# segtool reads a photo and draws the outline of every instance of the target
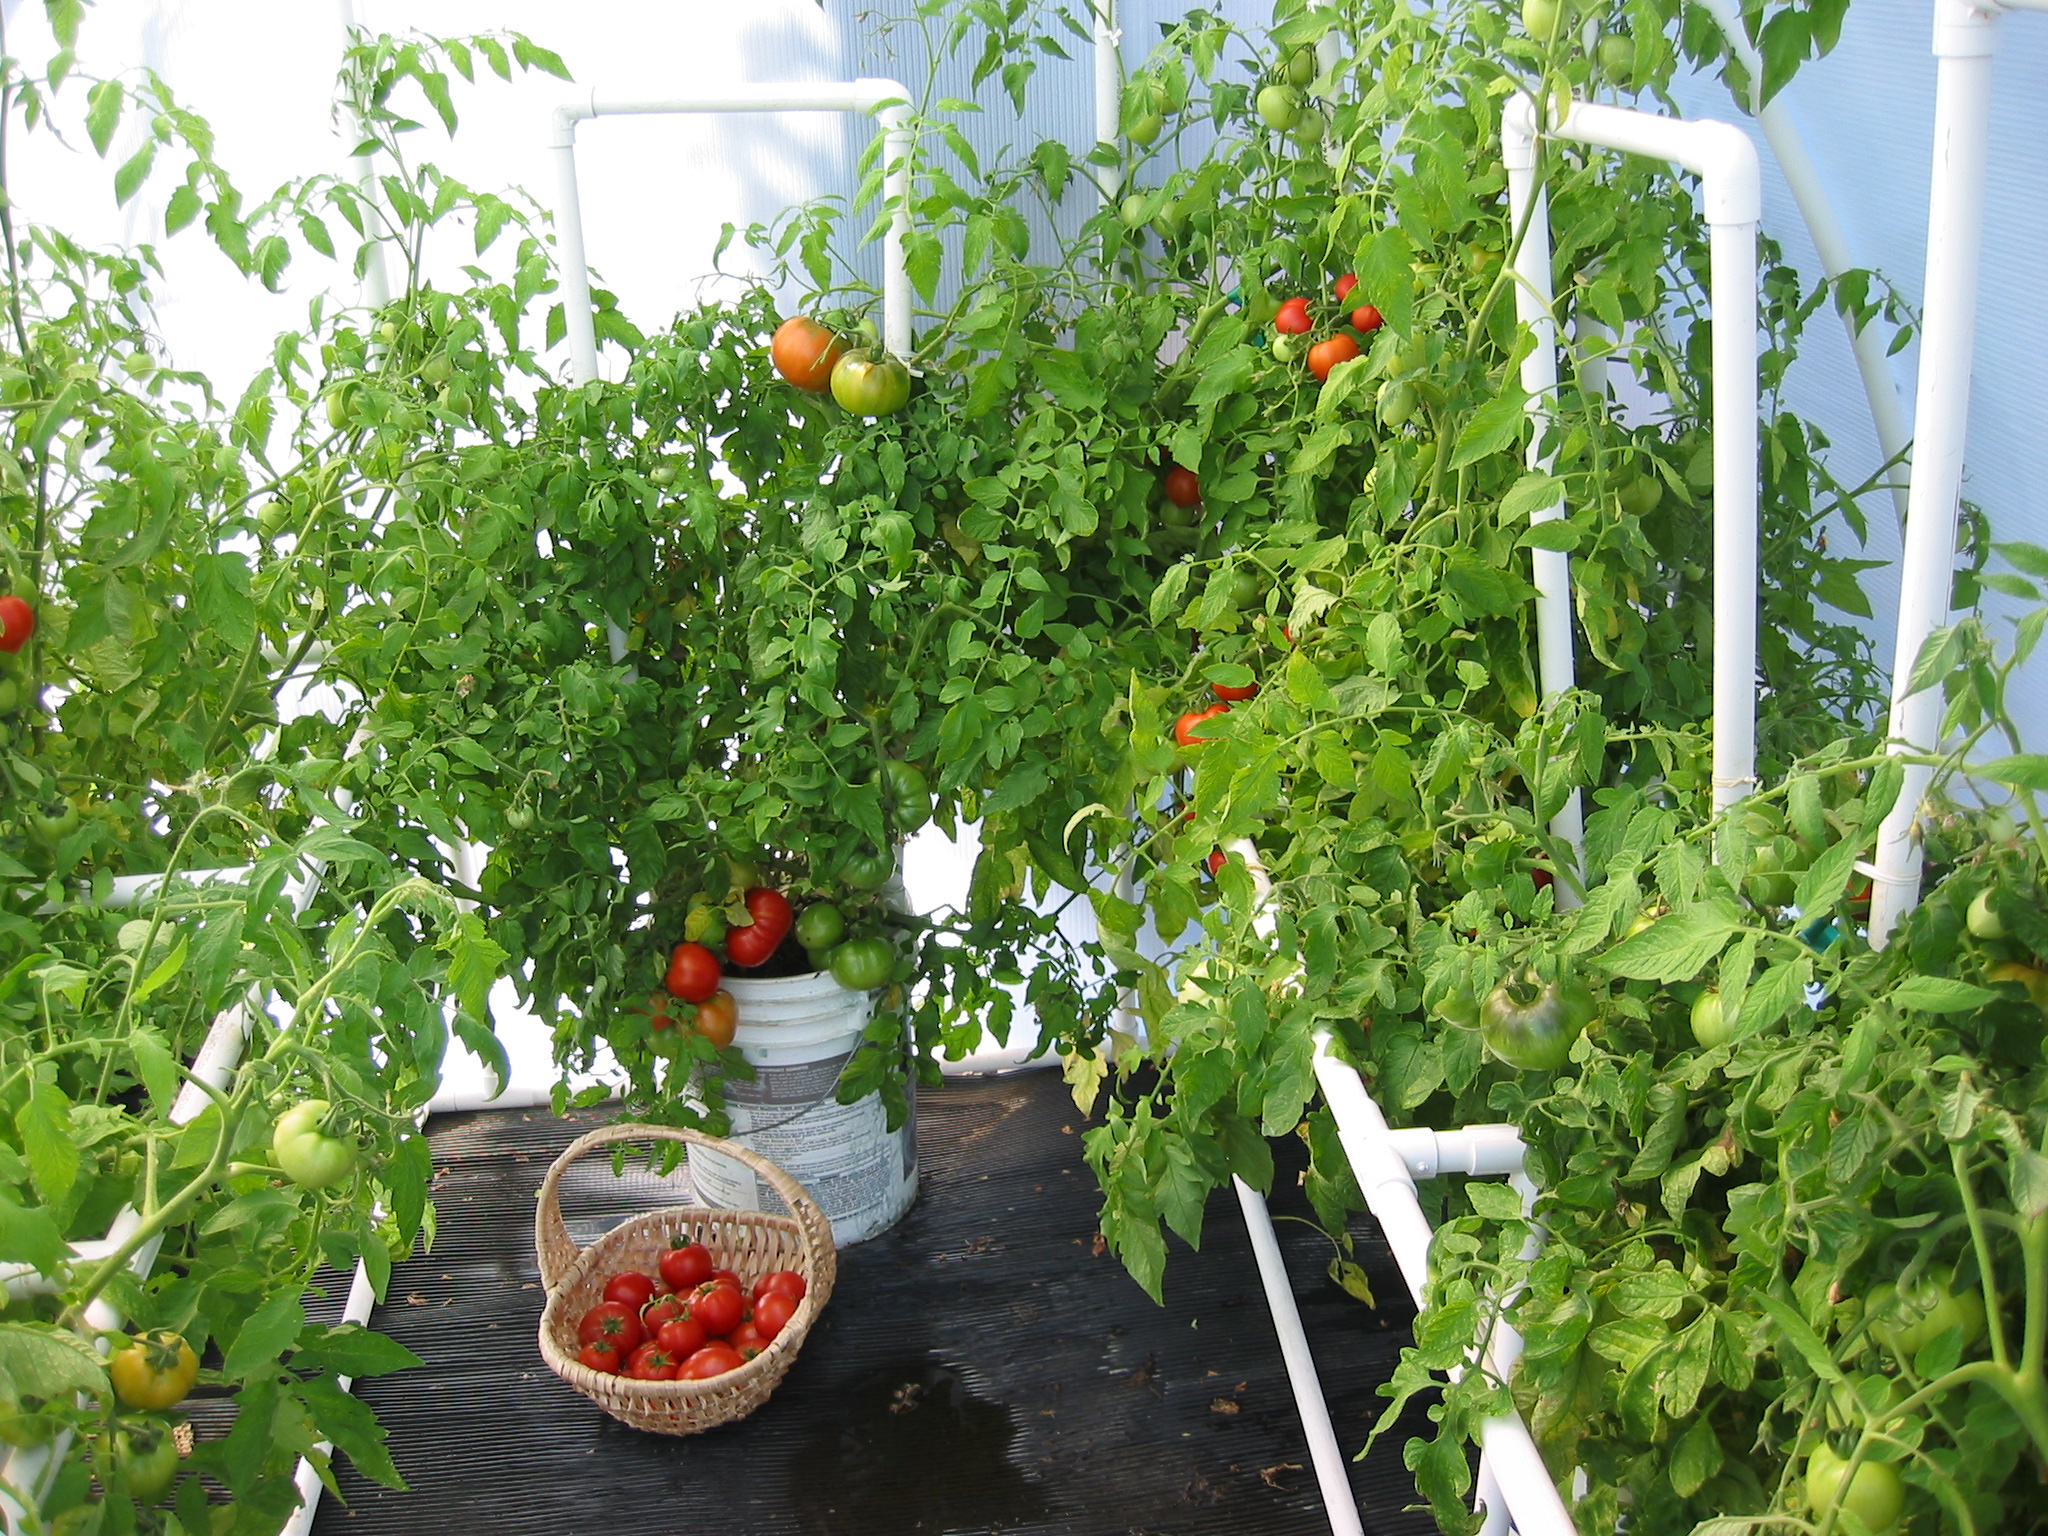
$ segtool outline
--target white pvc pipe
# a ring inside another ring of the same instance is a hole
[[[1264,1197],[1239,1177],[1232,1176],[1258,1268],[1333,1536],[1364,1536],[1346,1468],[1347,1460],[1338,1443]]]
[[[1936,0],[1933,49],[1938,62],[1928,234],[1915,414],[1916,438],[1893,665],[1889,735],[1893,752],[1930,752],[1938,741],[1943,701],[1939,685],[1908,694],[1911,673],[1924,641],[1948,616],[1973,361],[1994,57],[1999,39],[1999,19],[1957,0]],[[1899,798],[1882,823],[1876,848],[1869,938],[1879,948],[1919,898],[1921,859],[1916,819],[1932,770],[1908,765]]]
[[[1597,104],[1573,103],[1548,132],[1557,137],[1672,161],[1700,176],[1709,235],[1714,383],[1710,409],[1715,475],[1713,802],[1718,812],[1755,788],[1757,483],[1757,370],[1755,242],[1760,213],[1760,174],[1755,149],[1741,129],[1715,120],[1684,121]],[[1517,92],[1503,108],[1503,144],[1508,166],[1525,161],[1524,199],[1530,197],[1537,115],[1532,100]],[[1538,609],[1539,643],[1558,627],[1554,607]]]
[[[1121,33],[1117,25],[1116,0],[1093,0],[1093,70],[1095,135],[1098,144],[1121,144],[1121,104],[1122,86]],[[1100,182],[1105,203],[1115,193],[1117,182],[1105,179]]]
[[[883,197],[891,212],[883,243],[883,336],[888,351],[906,357],[912,346],[909,282],[903,247],[909,228],[909,169],[908,90],[892,79],[864,78],[848,82],[797,82],[730,85],[717,92],[655,100],[608,99],[592,94],[554,109],[549,145],[556,162],[561,275],[572,381],[582,383],[597,377],[596,348],[575,161],[577,124],[586,119],[607,116],[786,111],[854,112],[875,115],[884,138]]]
[[[363,278],[365,297],[373,308],[381,310],[389,302],[391,295],[385,259],[385,240],[376,237],[381,226],[373,217],[368,226],[372,235],[370,256]],[[350,159],[360,191],[374,212],[382,209],[382,199],[374,154],[352,155]],[[350,32],[358,26],[353,0],[339,0],[339,13],[345,46]],[[353,111],[344,107],[343,127],[351,136],[353,145],[362,143],[366,135],[363,126]]]
[[[1556,462],[1554,439],[1546,440],[1541,412],[1554,411],[1558,381],[1556,324],[1553,303],[1552,256],[1546,194],[1535,186],[1536,141],[1533,111],[1518,94],[1504,113],[1503,140],[1510,194],[1511,228],[1524,231],[1515,255],[1517,317],[1532,330],[1536,342],[1521,364],[1521,380],[1535,424],[1525,453],[1528,468],[1548,474]],[[1568,554],[1537,548],[1531,552],[1536,599],[1540,687],[1547,701],[1575,688],[1572,597]],[[1551,832],[1569,846],[1575,873],[1583,874],[1583,804],[1576,787],[1551,822]],[[1562,497],[1530,514],[1532,524],[1564,519],[1565,509]],[[1572,899],[1572,881],[1554,886],[1559,903]]]

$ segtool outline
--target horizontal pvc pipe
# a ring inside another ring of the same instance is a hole
[[[1411,1178],[1417,1181],[1451,1173],[1473,1176],[1520,1175],[1526,1150],[1515,1126],[1503,1124],[1485,1124],[1447,1131],[1417,1128],[1383,1132],[1387,1144],[1402,1161]]]
[[[1260,1193],[1240,1178],[1232,1176],[1285,1365],[1333,1536],[1364,1536],[1347,1471],[1347,1459],[1338,1444],[1266,1202]]]
[[[691,96],[655,99],[604,98],[593,93],[554,109],[549,146],[556,164],[561,277],[572,382],[583,383],[597,378],[596,346],[575,159],[577,123],[594,117],[780,111],[842,111],[876,115],[884,140],[883,196],[892,210],[883,245],[883,330],[886,347],[897,355],[908,355],[912,344],[909,283],[903,243],[909,230],[908,90],[893,79],[864,78],[848,82],[788,82],[735,85]]]
[[[1988,154],[1993,62],[1999,39],[1999,19],[1958,0],[1936,0],[1934,37],[1937,71],[1931,187],[1916,400],[1916,446],[1901,573],[1888,734],[1895,752],[1931,752],[1939,736],[1944,702],[1939,684],[1910,693],[1911,674],[1926,637],[1948,617],[1972,375]],[[1871,945],[1881,947],[1918,901],[1921,869],[1918,817],[1931,770],[1908,765],[1898,799],[1882,823],[1877,843],[1869,931]]]

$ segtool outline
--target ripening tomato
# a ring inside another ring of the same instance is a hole
[[[903,361],[886,353],[862,350],[847,353],[836,362],[830,373],[830,389],[835,400],[852,414],[871,417],[887,416],[901,411],[908,402],[911,391],[911,375]]]
[[[659,1257],[658,1268],[662,1279],[671,1291],[686,1293],[710,1278],[714,1266],[710,1252],[702,1243],[677,1241]]]
[[[655,1336],[656,1343],[677,1360],[685,1360],[708,1342],[709,1336],[700,1321],[689,1315],[672,1319],[662,1325]]]
[[[745,1306],[743,1295],[734,1287],[714,1281],[708,1281],[691,1291],[688,1303],[689,1315],[701,1324],[710,1337],[723,1337],[741,1322]]]
[[[589,1310],[578,1325],[578,1338],[581,1344],[608,1344],[623,1355],[637,1347],[645,1336],[637,1305],[608,1299]]]
[[[1276,313],[1273,324],[1276,331],[1286,335],[1298,335],[1307,333],[1313,328],[1308,309],[1308,300],[1304,297],[1292,297],[1283,302]]]
[[[1164,492],[1168,500],[1178,507],[1191,508],[1201,504],[1201,495],[1198,478],[1193,471],[1176,464],[1167,469],[1164,479]]]
[[[657,1343],[649,1342],[634,1350],[626,1361],[623,1374],[630,1379],[647,1381],[676,1379],[679,1373],[678,1361]]]
[[[764,1339],[772,1341],[790,1321],[799,1303],[797,1299],[783,1292],[771,1292],[759,1298],[756,1304],[753,1325]]]
[[[656,1281],[645,1273],[627,1272],[615,1276],[606,1285],[603,1295],[605,1301],[618,1303],[637,1310],[644,1307],[657,1291]]]
[[[1228,705],[1220,703],[1201,710],[1184,713],[1176,721],[1173,732],[1176,743],[1183,749],[1191,749],[1204,744],[1209,739],[1198,732],[1200,724],[1220,714],[1228,713]]]
[[[789,1296],[792,1301],[800,1301],[807,1293],[807,1281],[800,1273],[790,1270],[768,1271],[754,1286],[753,1297],[757,1305],[769,1295],[779,1293]]]
[[[714,1046],[722,1050],[731,1045],[735,1037],[738,1020],[736,1001],[730,992],[721,988],[699,1006],[695,1022],[696,1031]]]
[[[597,1342],[584,1344],[578,1353],[577,1362],[587,1368],[610,1374],[618,1374],[621,1369],[623,1357],[619,1346],[612,1343]]]
[[[678,1373],[679,1380],[705,1380],[739,1368],[745,1362],[742,1356],[728,1345],[721,1343],[711,1343],[684,1361]]]
[[[20,651],[32,635],[36,626],[36,618],[34,608],[21,597],[10,593],[0,597],[0,651],[15,653]]]
[[[784,322],[775,332],[771,342],[771,359],[778,374],[796,387],[811,393],[824,393],[829,387],[833,369],[845,351],[844,343],[828,328],[810,317],[798,316]]]
[[[130,1344],[113,1352],[107,1366],[113,1387],[121,1402],[132,1408],[161,1411],[175,1406],[189,1394],[198,1373],[198,1356],[181,1334],[160,1330],[141,1334]]]
[[[1310,348],[1307,355],[1307,367],[1319,382],[1326,381],[1337,365],[1360,356],[1360,348],[1350,336],[1340,333],[1325,339]]]
[[[1354,273],[1346,273],[1339,277],[1334,284],[1334,295],[1337,301],[1341,304],[1356,286],[1358,281]]]
[[[719,988],[722,972],[716,956],[705,945],[685,940],[673,948],[665,978],[665,986],[670,995],[692,1003],[700,1004],[708,1000]]]
[[[790,931],[795,921],[794,908],[780,892],[763,887],[747,890],[744,901],[753,922],[746,926],[729,929],[726,941],[727,954],[735,965],[743,967],[757,966],[766,962]]]

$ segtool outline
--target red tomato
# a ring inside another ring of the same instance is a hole
[[[1529,871],[1534,889],[1539,891],[1554,884],[1554,874],[1548,867],[1534,866]],[[1530,855],[1531,859],[1541,857],[1540,851],[1531,850]]]
[[[1241,702],[1256,696],[1259,691],[1259,685],[1254,683],[1249,685],[1239,686],[1231,686],[1212,684],[1212,691],[1218,699],[1227,702]]]
[[[1383,318],[1379,310],[1371,304],[1365,304],[1352,311],[1351,323],[1358,331],[1368,334],[1378,329],[1383,323]]]
[[[1167,470],[1164,479],[1164,492],[1168,500],[1181,508],[1191,508],[1199,505],[1201,498],[1198,477],[1191,471],[1181,465],[1174,465]]]
[[[1337,279],[1334,286],[1334,295],[1338,302],[1342,303],[1357,284],[1356,274],[1346,273]]]
[[[1356,342],[1347,335],[1339,333],[1320,342],[1310,348],[1307,355],[1308,368],[1318,381],[1325,381],[1338,364],[1359,357],[1360,350]]]
[[[707,1277],[708,1280],[729,1285],[736,1289],[745,1290],[738,1275],[733,1270],[722,1268],[713,1268]]]
[[[754,888],[746,892],[745,903],[752,920],[748,926],[730,928],[726,940],[726,952],[735,965],[749,968],[764,963],[782,942],[794,924],[794,910],[780,892],[765,888]]]
[[[663,1295],[646,1305],[640,1313],[640,1322],[647,1335],[655,1335],[664,1324],[688,1314],[688,1307],[684,1297],[672,1293]]]
[[[606,1301],[620,1303],[636,1310],[643,1308],[659,1289],[653,1278],[642,1273],[629,1272],[615,1276],[606,1286],[603,1294]]]
[[[778,374],[798,388],[814,393],[822,393],[828,388],[833,368],[845,351],[844,343],[826,327],[814,319],[801,316],[785,321],[774,333],[771,343],[771,359]]]
[[[666,990],[673,996],[698,1005],[706,1001],[719,989],[722,972],[716,956],[702,944],[686,941],[677,945],[672,952],[665,979]]]
[[[752,1322],[743,1322],[728,1335],[726,1342],[745,1359],[752,1359],[766,1349],[770,1341]]]
[[[730,991],[720,988],[699,1006],[695,1022],[696,1032],[720,1049],[730,1046],[735,1038],[738,1021],[737,1003]]]
[[[708,1336],[700,1321],[684,1315],[662,1324],[655,1336],[655,1342],[678,1361],[686,1359],[708,1343]]]
[[[1212,877],[1218,876],[1227,863],[1227,857],[1221,848],[1213,848],[1207,860],[1207,868]]]
[[[1217,715],[1228,712],[1228,705],[1219,703],[1202,710],[1187,712],[1180,716],[1174,727],[1174,737],[1177,744],[1184,749],[1203,745],[1208,738],[1199,734],[1197,728],[1203,722]]]
[[[798,1305],[798,1299],[783,1292],[769,1292],[757,1301],[753,1325],[763,1339],[772,1341],[789,1322]]]
[[[634,1350],[625,1363],[624,1375],[633,1380],[670,1380],[678,1377],[678,1364],[674,1356],[662,1349],[658,1343],[649,1342]]]
[[[577,1357],[578,1363],[590,1369],[616,1375],[621,1369],[622,1359],[620,1347],[609,1343],[585,1343]]]
[[[29,603],[17,595],[8,594],[0,597],[0,650],[9,653],[19,652],[33,634],[36,624],[35,611]]]
[[[678,1373],[680,1380],[702,1380],[721,1375],[738,1368],[745,1363],[744,1358],[727,1344],[713,1343],[701,1349],[684,1361]]]
[[[690,1316],[702,1325],[707,1335],[716,1338],[726,1335],[741,1322],[744,1309],[744,1298],[736,1288],[709,1280],[690,1293],[688,1305]]]
[[[1312,323],[1308,310],[1308,300],[1304,297],[1295,297],[1287,300],[1280,305],[1273,322],[1275,331],[1284,334],[1304,334],[1312,329]]]
[[[705,1245],[693,1241],[674,1245],[660,1256],[658,1267],[662,1280],[670,1290],[685,1293],[711,1277],[713,1267],[711,1255]]]
[[[643,1341],[644,1331],[637,1306],[609,1300],[592,1308],[579,1323],[578,1337],[581,1344],[608,1344],[621,1353],[629,1352]]]
[[[800,1301],[807,1292],[807,1282],[799,1272],[788,1270],[771,1271],[760,1278],[754,1287],[753,1296],[757,1304],[768,1295],[779,1292],[787,1295],[794,1301]]]

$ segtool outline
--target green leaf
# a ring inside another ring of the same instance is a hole
[[[1569,521],[1560,518],[1534,523],[1516,540],[1519,547],[1568,552],[1576,548],[1580,541],[1580,533],[1577,527]]]
[[[1478,409],[1460,434],[1450,467],[1461,468],[1499,451],[1518,440],[1527,420],[1526,405],[1528,396],[1517,380],[1510,379],[1499,394]]]
[[[1415,251],[1405,234],[1398,227],[1388,227],[1369,234],[1358,246],[1352,269],[1359,281],[1357,294],[1378,307],[1388,325],[1398,334],[1407,334],[1414,327],[1414,274],[1411,266]]]
[[[2014,787],[2037,791],[2048,791],[2048,754],[2032,753],[2003,757],[1969,769],[1971,776]]]
[[[86,120],[87,133],[96,153],[103,158],[108,152],[126,100],[125,92],[118,81],[104,80],[92,85],[87,92],[88,110]]]
[[[1500,517],[1503,522],[1517,521],[1562,503],[1565,488],[1563,481],[1556,477],[1538,472],[1530,472],[1522,476],[1503,498],[1500,505]]]
[[[139,1002],[149,997],[173,980],[183,967],[189,951],[189,946],[185,935],[181,932],[170,952],[137,986],[134,993],[134,1000]]]
[[[1888,994],[1887,1000],[1897,1009],[1936,1013],[1967,1012],[1997,1000],[1998,994],[1988,989],[1950,978],[1920,975],[1907,978]]]
[[[1709,902],[1669,914],[1602,955],[1598,963],[1617,976],[1662,982],[1692,979],[1719,954],[1730,936],[1743,925],[1742,914],[1727,902]]]
[[[168,1118],[177,1095],[178,1079],[174,1058],[161,1032],[151,1028],[138,1028],[131,1034],[129,1044],[137,1072],[159,1114]]]
[[[24,1105],[16,1112],[15,1121],[36,1186],[48,1206],[61,1206],[76,1181],[80,1165],[80,1152],[73,1135],[70,1114],[71,1102],[53,1081],[38,1081]]]
[[[1703,1416],[1690,1427],[1674,1446],[1668,1472],[1675,1491],[1683,1498],[1690,1498],[1719,1471],[1724,1463],[1724,1451],[1710,1422]]]
[[[1806,918],[1818,918],[1830,909],[1842,898],[1858,857],[1861,842],[1847,840],[1831,845],[1821,853],[1799,877],[1793,903]]]
[[[224,1354],[222,1373],[231,1379],[243,1379],[266,1371],[295,1341],[305,1325],[305,1316],[301,1300],[295,1292],[283,1292],[268,1299],[247,1319]]]
[[[20,1205],[6,1191],[0,1191],[0,1262],[28,1263],[45,1275],[57,1275],[72,1256],[51,1214],[44,1208]]]
[[[349,1323],[306,1334],[294,1359],[294,1367],[312,1367],[354,1380],[424,1366],[423,1360],[396,1340],[357,1324]]]
[[[1759,1304],[1813,1372],[1825,1382],[1838,1383],[1843,1379],[1827,1347],[1794,1309],[1779,1297],[1764,1292],[1758,1294]]]
[[[358,1471],[371,1480],[399,1491],[408,1487],[393,1462],[386,1444],[386,1430],[378,1423],[374,1410],[325,1377],[297,1383],[296,1388],[320,1434],[351,1459]]]
[[[1812,980],[1812,962],[1810,956],[1798,955],[1790,960],[1770,966],[1748,985],[1739,1008],[1730,1024],[1731,1038],[1742,1039],[1768,1029],[1801,1003]]]
[[[48,1324],[29,1322],[0,1322],[0,1371],[17,1395],[53,1399],[76,1391],[104,1396],[110,1391],[105,1366],[96,1349],[77,1334]]]
[[[1525,1220],[1521,1197],[1506,1184],[1482,1179],[1472,1179],[1465,1184],[1464,1191],[1475,1215],[1488,1220]]]
[[[117,204],[124,205],[131,200],[146,179],[153,165],[157,141],[149,138],[116,172],[114,184]]]

